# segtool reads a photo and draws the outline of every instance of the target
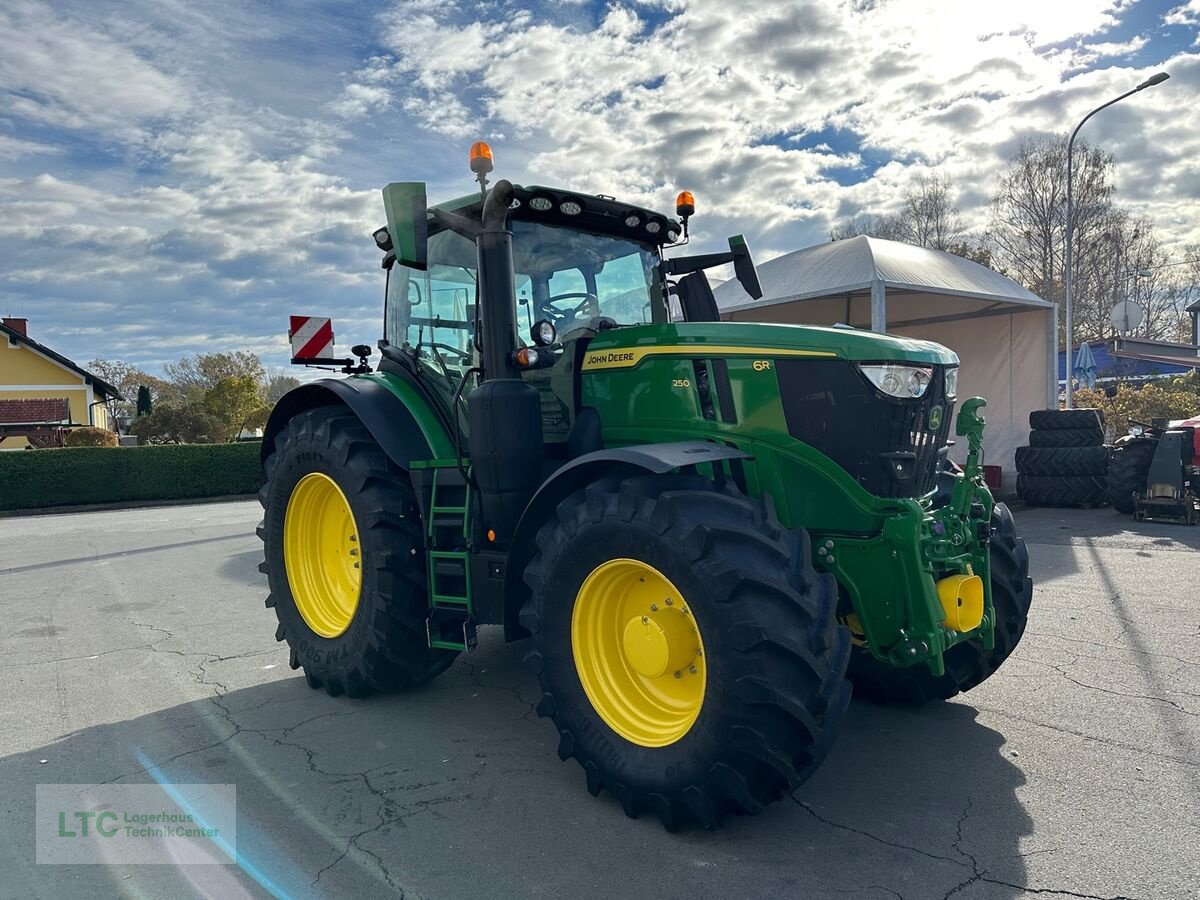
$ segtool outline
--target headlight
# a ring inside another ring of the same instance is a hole
[[[549,320],[543,319],[535,323],[531,328],[530,335],[532,340],[539,346],[545,347],[553,344],[556,337],[556,330],[553,324]]]
[[[945,388],[946,398],[953,401],[957,395],[958,367],[944,369]]]
[[[550,210],[553,204],[550,198],[543,196],[535,196],[528,202],[531,209],[542,212]]]
[[[661,223],[652,220],[646,223],[646,229],[649,233],[653,234],[657,234],[661,229]]]
[[[908,399],[923,396],[932,380],[933,368],[891,364],[863,365],[859,367],[864,374],[879,390],[893,397]]]
[[[570,200],[565,200],[558,205],[561,213],[571,216],[578,215],[582,212],[582,205],[576,201]]]
[[[630,214],[624,220],[627,227],[636,228],[641,224],[641,220],[639,216],[635,214]]]

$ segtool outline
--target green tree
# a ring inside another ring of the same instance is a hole
[[[184,357],[176,363],[168,363],[163,367],[168,379],[187,400],[200,401],[224,379],[245,377],[253,381],[256,391],[266,382],[266,373],[258,355],[248,351],[234,351],[232,352],[198,354]]]
[[[68,447],[116,447],[119,443],[118,436],[113,432],[103,428],[87,426],[68,431],[63,444]]]
[[[139,418],[133,422],[129,429],[144,444],[193,443],[209,443],[219,440],[220,426],[199,403],[187,403],[182,405],[158,404],[150,414]]]
[[[139,417],[152,413],[152,399],[149,387],[145,385],[138,386],[136,406],[136,415]]]
[[[203,407],[217,425],[220,440],[233,441],[244,429],[258,427],[264,423],[269,410],[263,401],[258,380],[249,374],[222,377],[204,394]]]
[[[142,386],[148,387],[154,401],[169,401],[175,398],[175,389],[164,380],[146,372],[134,364],[119,360],[109,360],[97,358],[92,360],[85,365],[85,369],[117,388],[126,399],[114,404],[117,414],[132,419],[137,413],[136,399]]]

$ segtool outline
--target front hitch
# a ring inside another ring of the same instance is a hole
[[[969,451],[962,477],[956,480],[950,506],[954,513],[965,519],[969,517],[978,492],[985,492],[988,502],[986,511],[990,517],[991,497],[982,478],[984,453],[982,436],[987,421],[979,411],[986,405],[986,400],[980,397],[974,397],[963,402],[956,421],[956,434],[968,440]]]

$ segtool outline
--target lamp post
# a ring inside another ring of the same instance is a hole
[[[1154,75],[1134,88],[1114,98],[1089,112],[1073,130],[1068,141],[1067,154],[1067,192],[1065,266],[1065,320],[1066,372],[1065,403],[1066,408],[1071,408],[1073,404],[1072,367],[1073,343],[1073,266],[1072,241],[1074,225],[1073,218],[1073,146],[1077,133],[1090,118],[1102,110],[1138,92],[1161,83],[1171,77],[1165,71]]]

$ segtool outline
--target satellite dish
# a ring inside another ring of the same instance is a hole
[[[1127,333],[1137,329],[1141,324],[1144,318],[1144,311],[1136,302],[1125,300],[1117,303],[1110,314],[1110,323],[1115,331]]]

